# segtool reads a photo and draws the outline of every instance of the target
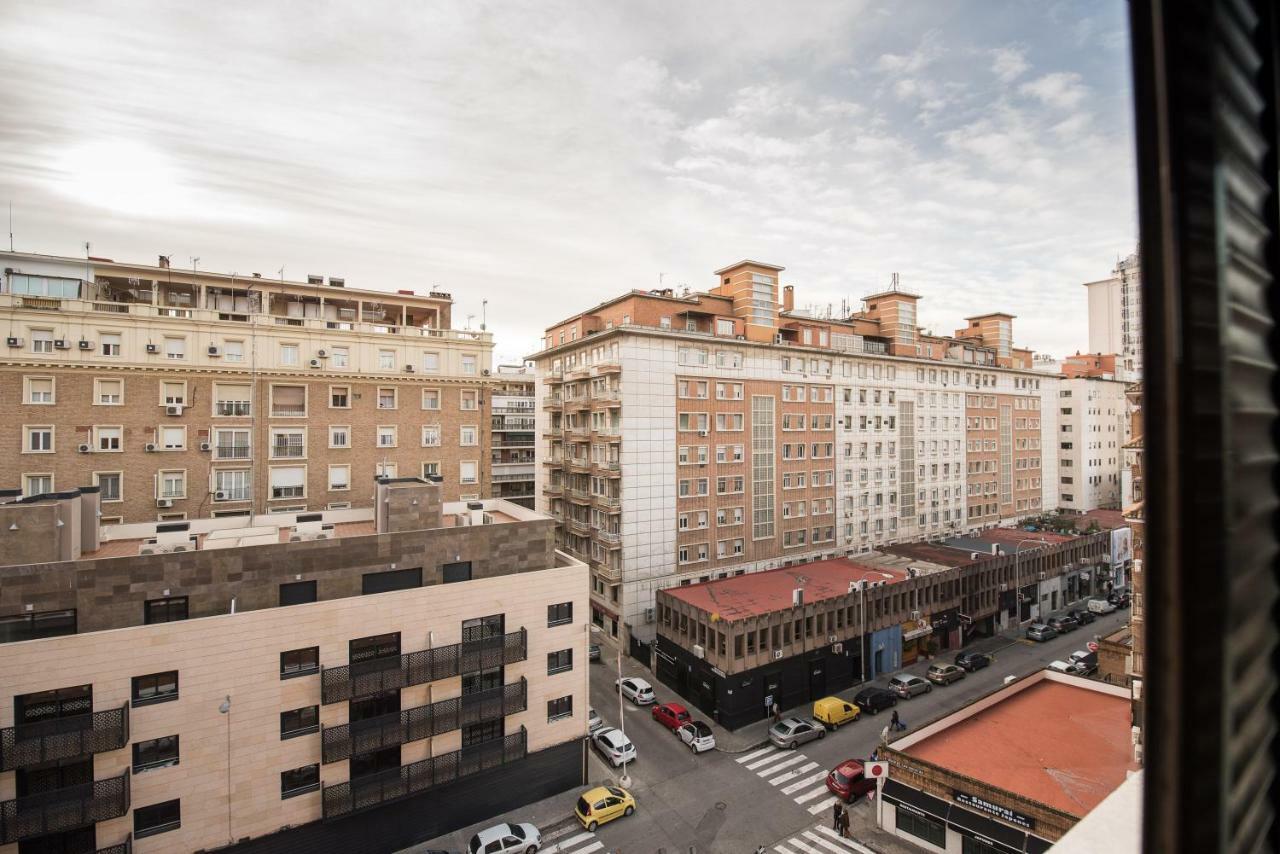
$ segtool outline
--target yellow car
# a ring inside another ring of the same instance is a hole
[[[812,716],[816,720],[833,730],[837,729],[841,724],[857,720],[860,713],[859,707],[852,702],[843,700],[837,697],[825,697],[814,702]]]
[[[600,786],[583,793],[578,800],[575,810],[575,815],[587,831],[594,832],[598,826],[619,817],[632,815],[636,807],[636,802],[633,796],[625,790],[615,786]]]

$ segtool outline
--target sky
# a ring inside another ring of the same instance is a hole
[[[12,202],[16,250],[99,257],[154,263],[158,253],[217,272],[341,276],[353,287],[449,291],[455,296],[455,326],[486,324],[496,337],[495,360],[510,362],[537,351],[546,326],[632,288],[715,286],[712,270],[746,258],[783,266],[799,307],[839,308],[900,279],[902,288],[921,295],[921,327],[949,335],[970,315],[999,310],[1015,313],[1015,344],[1058,356],[1087,348],[1086,281],[1102,278],[1137,245],[1136,191],[1125,2],[1010,0],[859,2],[565,2],[386,2],[84,2],[3,0],[0,13],[0,205]]]

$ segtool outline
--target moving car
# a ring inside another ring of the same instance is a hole
[[[589,657],[589,661],[596,662],[601,660],[601,648],[599,644],[591,643],[588,649]]]
[[[1131,601],[1130,591],[1126,588],[1116,588],[1108,594],[1107,600],[1119,608],[1129,608]]]
[[[881,689],[872,687],[861,690],[854,698],[854,703],[863,711],[876,716],[881,710],[891,708],[897,704],[897,695]]]
[[[593,734],[605,725],[603,721],[594,708],[589,708],[588,726],[589,734]]]
[[[837,697],[831,696],[814,701],[812,717],[816,720],[833,730],[847,722],[856,721],[862,711],[851,702],[843,700]]]
[[[653,707],[651,711],[652,718],[674,732],[684,723],[691,720],[691,716],[685,707],[676,703],[665,703]]]
[[[620,730],[610,727],[603,727],[591,737],[592,745],[616,768],[626,762],[634,762],[636,758],[636,751],[634,745]]]
[[[472,836],[467,848],[470,854],[512,854],[517,851],[523,854],[531,854],[538,851],[541,845],[541,834],[534,825],[527,823],[514,824],[505,822],[485,829]]]
[[[1073,631],[1079,627],[1079,623],[1072,618],[1065,615],[1051,615],[1044,623],[1061,635]]]
[[[926,673],[926,678],[932,683],[940,685],[947,685],[964,678],[965,670],[953,664],[935,663],[930,666]]]
[[[715,749],[716,744],[714,734],[708,724],[700,721],[689,721],[678,727],[677,734],[681,739],[695,754]]]
[[[826,785],[828,790],[846,802],[850,802],[876,789],[876,782],[865,777],[863,764],[857,760],[849,759],[836,766],[826,777]]]
[[[1095,621],[1096,615],[1087,609],[1077,609],[1067,610],[1066,615],[1076,620],[1078,624],[1082,626],[1090,624]]]
[[[900,674],[889,681],[889,690],[901,698],[908,699],[923,693],[929,693],[932,689],[930,682],[910,674]]]
[[[1116,605],[1108,600],[1100,598],[1094,598],[1087,601],[1087,607],[1090,612],[1103,615],[1113,613],[1116,609]]]
[[[636,802],[633,796],[624,789],[613,786],[600,786],[584,792],[577,801],[575,808],[575,815],[588,832],[595,832],[599,825],[620,817],[632,815],[635,811]]]
[[[622,695],[637,705],[649,705],[656,701],[652,687],[646,680],[635,677],[628,677],[616,681],[615,685]]]
[[[825,737],[826,731],[824,726],[818,722],[811,720],[807,721],[793,717],[789,717],[772,726],[769,730],[769,740],[776,746],[783,749],[794,749],[803,743]]]
[[[1035,623],[1028,626],[1026,630],[1026,637],[1037,642],[1045,642],[1058,636],[1058,632],[1049,626],[1042,623]]]
[[[977,652],[961,652],[956,655],[954,660],[955,664],[968,672],[974,672],[987,666],[991,663],[992,657],[986,654]]]

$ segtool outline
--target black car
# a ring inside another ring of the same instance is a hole
[[[1074,619],[1066,615],[1052,615],[1044,622],[1059,634],[1063,634],[1074,630],[1079,627],[1079,623]]]
[[[601,661],[601,649],[599,644],[593,643],[589,645],[589,661]]]
[[[898,698],[891,692],[877,688],[866,688],[859,692],[853,699],[854,704],[858,706],[862,711],[876,716],[880,711],[895,706]]]
[[[1090,624],[1096,619],[1096,615],[1092,612],[1085,609],[1071,609],[1066,612],[1067,616],[1073,618],[1082,626]]]
[[[1107,597],[1107,601],[1119,608],[1129,608],[1131,601],[1130,592],[1125,588],[1118,588],[1111,591]]]
[[[961,652],[956,655],[954,661],[956,665],[969,672],[973,672],[986,667],[991,663],[991,657],[985,653],[972,652]]]

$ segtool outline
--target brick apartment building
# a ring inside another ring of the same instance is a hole
[[[174,269],[163,256],[158,266],[0,252],[0,308],[6,324],[0,354],[0,404],[15,417],[0,433],[0,486],[36,496],[91,482],[101,487],[103,521],[122,523],[371,506],[374,476],[443,476],[448,501],[490,495],[490,409],[487,402],[492,342],[490,333],[452,330],[450,294],[357,290],[336,277],[309,276],[306,283]]]
[[[98,527],[96,487],[0,503],[0,813],[0,852],[163,852],[226,849],[244,852],[380,852],[402,848],[583,783],[587,698],[586,565],[554,549],[552,519],[502,500],[442,502],[439,482],[388,478],[377,483],[378,508]]]

